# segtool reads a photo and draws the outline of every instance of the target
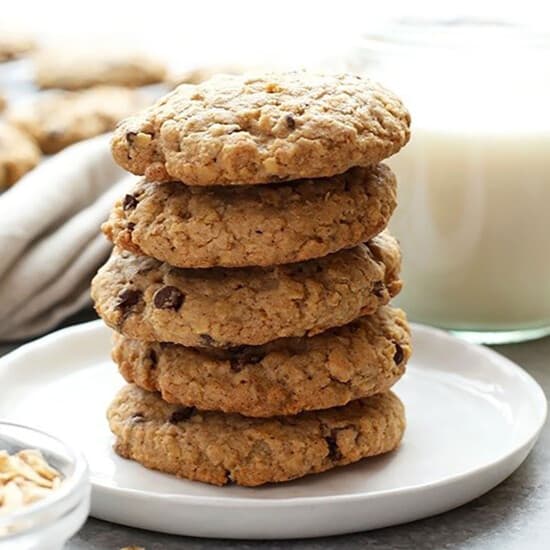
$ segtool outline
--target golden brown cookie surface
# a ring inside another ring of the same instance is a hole
[[[188,348],[180,345],[152,343],[129,339],[115,333],[113,357],[126,381],[150,391],[159,391],[165,401],[204,410],[217,410],[257,417],[297,414],[305,410],[325,409],[345,405],[352,400],[387,391],[402,375],[411,352],[410,335],[404,312],[384,305],[371,316],[362,317],[349,324],[309,338],[293,338],[283,339],[260,346],[244,346],[227,350]]]
[[[372,168],[354,168],[342,175],[329,178],[263,186],[219,187],[189,187],[177,182],[161,183],[140,181],[131,192],[117,202],[103,230],[115,245],[138,254],[150,256],[178,267],[213,267],[268,266],[302,261],[323,256],[367,241],[385,228],[396,205],[396,182],[391,170],[382,164]]]
[[[222,486],[231,482],[246,486],[256,486],[271,482],[283,482],[355,462],[363,458],[389,452],[399,445],[405,429],[404,407],[396,395],[390,392],[351,402],[347,406],[320,411],[302,413],[296,416],[261,419],[214,412],[203,412],[166,403],[156,395],[129,384],[119,392],[107,413],[111,429],[116,436],[115,451],[123,457],[133,459],[147,467],[186,478]]]
[[[259,345],[283,337],[314,335],[332,327],[344,325],[360,316],[369,314],[388,302],[401,289],[399,248],[395,239],[384,232],[364,245],[305,262],[271,267],[180,269],[150,258],[116,250],[108,261],[99,271],[92,283],[92,294],[96,309],[107,325],[130,337],[148,341],[173,342],[188,346],[234,347],[240,345]]]
[[[397,152],[409,139],[410,116],[400,100],[386,89],[366,78],[347,74],[337,75],[320,75],[301,72],[217,76],[199,85],[182,85],[140,114],[127,119],[117,128],[112,141],[113,157],[122,167],[136,174],[145,174],[149,180],[177,180],[192,185],[233,185],[267,183],[306,178],[327,177],[342,173],[354,166],[371,166]]]

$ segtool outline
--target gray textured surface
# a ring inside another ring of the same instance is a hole
[[[117,550],[125,546],[138,545],[150,550],[192,550],[222,548],[240,550],[255,549],[304,549],[308,550],[356,548],[403,550],[461,549],[476,550],[540,550],[550,548],[550,429],[547,423],[538,444],[526,461],[515,474],[491,492],[471,503],[439,516],[405,525],[352,535],[296,541],[271,541],[259,542],[211,540],[170,536],[128,528],[89,518],[85,526],[67,545],[68,550]],[[548,395],[550,391],[550,337],[536,342],[505,346],[495,346],[496,350],[520,364],[536,378]],[[75,318],[72,322],[90,319],[88,314]],[[2,346],[0,352],[6,353],[12,346]]]

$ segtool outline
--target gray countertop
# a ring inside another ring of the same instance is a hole
[[[67,550],[114,550],[133,545],[144,547],[148,550],[190,550],[224,548],[244,550],[256,548],[267,549],[299,548],[312,550],[338,548],[358,548],[402,550],[412,549],[419,550],[459,549],[478,550],[540,550],[550,548],[550,428],[547,422],[535,448],[522,466],[506,481],[486,495],[455,510],[436,517],[386,529],[343,536],[294,541],[226,541],[169,536],[125,527],[90,518],[80,532],[67,543]],[[535,342],[493,347],[499,352],[521,365],[540,383],[548,396],[550,389],[550,337]],[[71,322],[77,322],[91,318],[91,314],[75,317]],[[16,346],[0,346],[0,354],[5,353]]]

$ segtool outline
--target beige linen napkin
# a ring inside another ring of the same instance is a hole
[[[109,147],[109,137],[104,135],[72,146],[41,164],[0,197],[0,341],[26,338],[40,334],[54,327],[63,319],[90,303],[89,286],[91,278],[108,255],[111,246],[99,231],[100,224],[107,219],[109,211],[116,198],[122,194],[135,177],[126,175],[112,160]]]

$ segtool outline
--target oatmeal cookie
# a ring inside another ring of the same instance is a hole
[[[125,380],[150,391],[159,391],[165,401],[185,406],[193,406],[203,410],[214,410],[254,417],[265,417],[296,414],[305,410],[324,409],[344,405],[355,399],[362,398],[389,390],[402,375],[411,352],[410,335],[404,312],[384,305],[371,316],[362,317],[347,325],[326,331],[310,338],[288,338],[275,341],[262,346],[244,346],[227,350],[190,348],[179,345],[148,342],[130,339],[115,333],[112,356]]]
[[[116,162],[130,172],[146,176],[150,180],[177,180],[192,185],[235,185],[268,183],[306,178],[328,177],[345,172],[352,167],[374,165],[398,151],[409,139],[410,116],[401,102],[394,94],[365,77],[349,75],[321,75],[302,72],[284,72],[216,77],[199,85],[182,85],[141,113],[124,120],[115,131],[112,142],[112,150]]]
[[[355,246],[373,237],[385,228],[396,205],[396,180],[390,169],[382,164],[372,168],[353,168],[344,174],[320,180],[306,180],[269,186],[213,187],[188,187],[176,182],[163,183],[140,181],[131,192],[117,202],[102,231],[120,248],[152,257],[178,267],[215,267],[265,266],[304,261]]]
[[[137,461],[146,467],[193,480],[219,485],[230,483],[246,486],[256,486],[271,482],[282,482],[321,472],[393,450],[400,444],[405,428],[405,418],[403,405],[396,395],[390,392],[351,402],[346,406],[320,411],[302,413],[296,416],[261,419],[216,412],[201,412],[195,409],[166,403],[157,395],[129,384],[119,392],[108,411],[109,424],[116,437],[115,450],[120,456]]]
[[[148,341],[172,342],[195,347],[233,347],[239,345],[259,345],[283,337],[312,336],[329,328],[344,325],[361,316],[373,313],[400,290],[400,254],[397,242],[385,232],[363,245],[341,251],[319,259],[273,267],[180,269],[144,256],[137,256],[125,251],[115,250],[109,260],[99,271],[92,283],[92,294],[96,309],[107,325],[130,337]]]

